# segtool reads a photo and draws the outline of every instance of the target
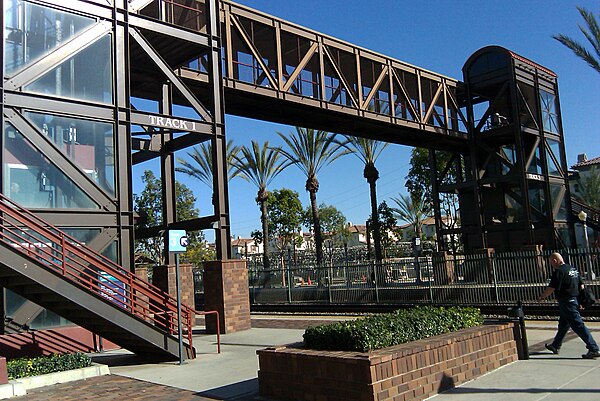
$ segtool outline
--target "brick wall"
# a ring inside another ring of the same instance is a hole
[[[149,300],[148,296],[136,291],[134,294],[136,298],[136,305],[137,303],[136,309],[139,314],[143,315],[146,313],[145,308],[148,308]],[[135,275],[143,281],[145,282],[149,282],[148,277],[148,268],[144,266],[135,266]]]
[[[329,401],[356,400],[365,401],[406,400],[422,400],[431,396],[477,377],[518,359],[513,323],[481,326],[367,353],[322,351],[303,349],[300,344],[269,348],[257,351],[259,358],[259,385],[260,395],[285,400],[316,400],[325,399]]]
[[[176,299],[176,265],[171,265],[167,266],[163,265],[161,266],[155,266],[153,271],[152,284],[164,291],[168,292],[172,296]],[[180,264],[180,288],[181,302],[195,309],[194,300],[194,284],[192,268],[192,264]],[[195,322],[195,316],[192,316],[192,322]]]
[[[78,326],[65,326],[51,329],[39,330],[14,334],[10,334],[0,335],[0,355],[10,359],[21,357],[30,357],[60,353],[73,353],[78,351],[88,353],[100,351],[100,345],[103,350],[111,350],[120,348],[120,347],[104,338],[101,344],[98,336],[83,328]]]
[[[205,310],[215,310],[219,312],[221,333],[230,333],[251,328],[247,269],[245,260],[223,260],[204,262],[204,286]],[[214,315],[206,316],[206,329],[208,333],[216,333],[216,321]]]

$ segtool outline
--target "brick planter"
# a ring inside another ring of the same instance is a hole
[[[518,359],[515,336],[516,330],[513,323],[484,325],[367,353],[336,351],[321,351],[304,349],[301,343],[258,350],[259,366],[258,378],[261,396],[285,400],[327,401],[410,400],[421,400],[475,378]]]

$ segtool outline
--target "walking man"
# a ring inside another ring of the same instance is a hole
[[[558,354],[565,336],[570,328],[585,342],[588,352],[581,357],[585,359],[594,359],[600,356],[599,348],[582,319],[579,310],[579,303],[577,298],[580,288],[583,288],[583,281],[577,269],[565,263],[562,256],[558,253],[553,253],[550,257],[550,263],[554,269],[548,286],[538,299],[540,301],[549,296],[554,292],[559,304],[559,315],[558,330],[552,343],[544,346],[554,354]]]

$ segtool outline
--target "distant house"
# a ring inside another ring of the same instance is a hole
[[[350,237],[348,241],[348,247],[357,246],[363,246],[367,244],[367,225],[352,225],[349,227],[350,233]],[[369,233],[371,244],[373,244],[373,236],[372,232]],[[392,238],[396,240],[400,240],[398,239],[395,234],[392,234]]]
[[[231,243],[232,255],[232,259],[244,259],[250,256],[258,254],[262,254],[264,248],[262,243],[258,244],[253,238],[242,238],[238,236],[236,239],[232,239]]]
[[[436,239],[436,234],[435,217],[428,217],[423,221],[422,234],[426,239]],[[411,241],[415,237],[415,233],[413,224],[406,224],[399,227],[401,234],[401,241]],[[452,218],[447,216],[442,216],[442,223],[448,226],[452,224]]]
[[[581,180],[590,175],[593,170],[600,174],[600,157],[588,159],[586,154],[579,154],[577,158],[577,163],[571,167],[572,170],[569,175],[569,184],[571,195],[577,198],[581,197]],[[596,232],[588,224],[588,245],[592,245],[596,247],[600,247],[600,232]],[[575,232],[577,244],[585,245],[585,238],[583,229],[583,225],[578,222],[575,225]],[[597,207],[598,209],[598,205],[589,205]]]
[[[597,169],[600,174],[600,157],[596,157],[591,159],[588,159],[586,154],[579,154],[577,158],[577,163],[570,168],[575,171],[571,173],[569,177],[569,183],[571,194],[577,197],[580,195],[580,183],[581,179],[589,175],[593,169]]]
[[[367,229],[366,225],[350,225],[349,229],[350,233],[348,240],[348,247],[358,246],[362,246],[367,244]]]

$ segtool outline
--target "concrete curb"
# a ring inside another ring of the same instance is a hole
[[[11,380],[8,384],[0,385],[0,399],[4,399],[19,396],[25,395],[27,390],[67,382],[81,380],[88,378],[111,374],[107,365],[97,365],[95,364],[89,367],[54,373]]]

